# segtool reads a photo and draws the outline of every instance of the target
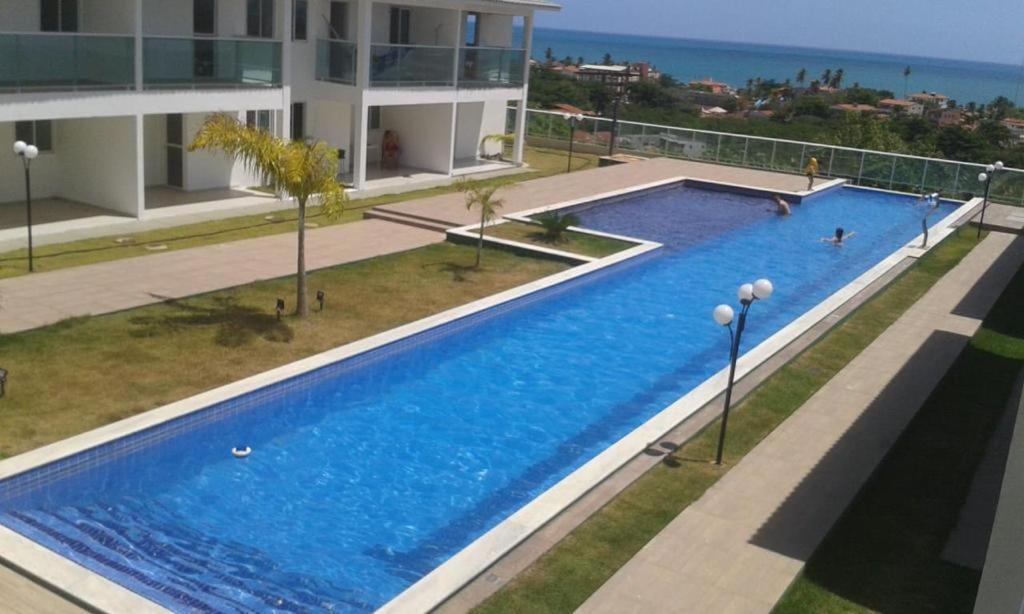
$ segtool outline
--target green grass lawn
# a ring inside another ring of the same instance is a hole
[[[196,247],[295,231],[296,210],[286,209],[274,213],[274,221],[265,220],[266,214],[248,215],[157,230],[126,234],[134,240],[132,244],[119,244],[114,241],[118,235],[36,247],[34,251],[34,263],[37,273],[132,257],[153,254],[146,246],[165,245],[167,251]],[[309,221],[322,226],[353,222],[361,219],[365,210],[379,205],[424,198],[455,191],[459,188],[455,185],[351,201],[343,216],[335,220],[327,219],[317,207],[310,207],[307,216]],[[525,181],[566,172],[567,152],[533,147],[526,149],[526,159],[532,170],[526,173],[483,181],[488,183]],[[27,274],[27,248],[0,253],[0,279]],[[597,156],[576,154],[573,159],[574,171],[597,167]]]
[[[486,235],[579,254],[598,258],[613,254],[636,245],[636,244],[610,238],[570,231],[566,231],[559,241],[551,241],[544,236],[541,226],[520,222],[507,222],[503,224],[490,227],[484,231]]]
[[[1024,272],[1020,270],[989,314],[981,330],[975,335],[838,524],[811,558],[804,572],[776,608],[776,613],[819,612],[972,612],[981,573],[941,560],[941,555],[967,495],[974,472],[1013,392],[1014,383],[1024,364]]]
[[[673,455],[640,478],[513,581],[475,610],[484,613],[527,612],[535,613],[572,612],[680,512],[697,499],[727,471],[877,337],[977,244],[969,231],[962,236],[953,235],[918,262],[901,277],[769,379],[735,407],[731,416],[723,467],[704,462],[713,460],[717,436],[717,421],[679,448]]]
[[[294,304],[294,278],[274,280],[108,315],[69,320],[45,328],[0,337],[1,364],[10,372],[6,396],[0,402],[0,457],[11,456],[370,335],[570,268],[565,264],[485,248],[481,269],[473,269],[475,249],[448,243],[439,244],[314,272],[309,275],[310,294],[321,288],[327,293],[326,310],[304,319],[289,317],[277,322],[274,313],[275,298],[282,297]]]

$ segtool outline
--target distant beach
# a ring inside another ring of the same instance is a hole
[[[909,65],[912,71],[909,81],[909,92],[936,91],[948,95],[961,105],[968,102],[987,103],[1001,95],[1021,105],[1021,66],[847,51],[809,49],[805,48],[572,31],[538,28],[534,32],[533,55],[540,59],[549,46],[558,59],[583,56],[588,62],[598,62],[609,52],[615,60],[648,61],[683,82],[710,76],[736,87],[743,87],[748,79],[760,77],[780,81],[794,79],[801,67],[807,70],[807,81],[818,78],[827,69],[844,69],[846,87],[856,82],[866,87],[890,90],[899,98],[904,94],[903,69]]]

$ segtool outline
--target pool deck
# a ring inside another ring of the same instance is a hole
[[[683,511],[578,609],[585,614],[639,612],[769,612],[803,569],[804,565],[977,330],[985,315],[1024,261],[1024,237],[994,232],[867,348],[693,504]]]
[[[68,318],[103,314],[294,274],[295,233],[277,235],[155,254],[0,280],[0,333],[9,334],[53,324]],[[559,175],[513,185],[502,189],[500,195],[505,201],[502,213],[512,213],[569,200],[580,199],[683,176],[712,181],[743,184],[787,193],[806,187],[805,179],[799,176],[667,159],[654,160]],[[307,231],[307,268],[313,270],[403,251],[446,240],[441,228],[430,230],[384,220],[367,220]],[[471,223],[477,215],[466,210],[464,194],[453,193],[386,206],[386,211],[447,221],[447,227]]]

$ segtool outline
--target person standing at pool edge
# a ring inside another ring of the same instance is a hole
[[[811,157],[807,165],[806,164],[805,172],[808,178],[808,190],[812,190],[815,176],[818,172],[819,168],[818,162],[815,157]]]

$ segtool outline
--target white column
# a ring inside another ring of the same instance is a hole
[[[352,156],[353,168],[353,185],[355,189],[359,190],[365,187],[367,163],[366,149],[368,138],[368,109],[364,98],[360,96],[359,100],[352,108],[352,124],[353,146]]]
[[[451,122],[449,147],[448,164],[447,175],[452,176],[454,172],[454,159],[456,143],[456,137],[458,117],[458,102],[456,102],[451,105]]]
[[[526,128],[530,67],[530,60],[532,53],[533,17],[532,13],[524,18],[523,47],[525,51],[524,78],[521,98],[517,105],[517,112],[515,128],[515,138],[513,152],[513,160],[518,165],[522,165],[524,161],[524,152],[526,136]]]
[[[460,10],[455,10],[454,13],[456,21],[455,28],[455,44],[453,64],[453,83],[458,87],[460,77],[461,69],[460,61],[461,57],[461,49],[464,43],[465,34],[463,32],[463,27],[465,23],[464,13]]]
[[[282,50],[281,58],[282,62],[281,71],[282,82],[280,124],[277,131],[282,139],[292,139],[291,114],[292,90],[291,86],[292,78],[292,40],[293,6],[292,0],[279,0],[282,12],[281,29],[279,36],[281,40]]]
[[[357,52],[357,65],[356,86],[363,90],[370,88],[370,64],[371,48],[373,4],[372,0],[359,0],[357,4],[355,29]]]
[[[134,116],[135,140],[135,151],[136,165],[135,169],[136,177],[136,219],[144,218],[145,210],[145,144],[144,115],[139,113]]]
[[[143,0],[134,0],[135,13],[134,18],[134,73],[135,87],[136,91],[141,91],[143,87],[144,72],[143,71]]]

